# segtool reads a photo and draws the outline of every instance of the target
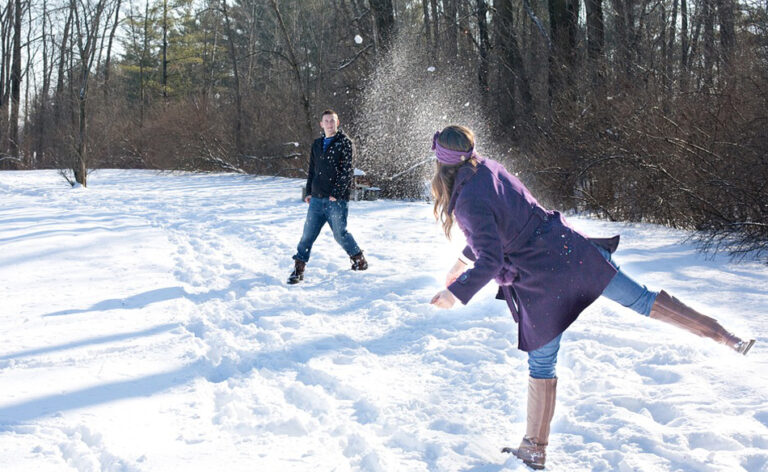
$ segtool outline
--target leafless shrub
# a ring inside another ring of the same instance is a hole
[[[763,73],[754,67],[757,61],[732,62],[730,74],[716,89],[703,89],[666,97],[651,89],[639,89],[593,101],[588,109],[578,114],[557,114],[550,139],[550,155],[537,164],[536,174],[562,206],[596,212],[613,220],[648,221],[697,230],[695,238],[705,250],[726,250],[737,256],[748,254],[759,256],[768,250],[768,121],[768,81]]]

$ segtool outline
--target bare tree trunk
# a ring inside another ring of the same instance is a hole
[[[10,153],[15,162],[12,168],[18,168],[19,152],[19,126],[18,124],[19,114],[21,79],[21,18],[23,13],[21,0],[15,0],[13,12],[14,24],[13,44],[12,49],[13,53],[10,80],[11,99],[9,104],[11,105],[9,123],[9,141]]]
[[[571,77],[576,73],[575,69],[577,56],[577,48],[579,24],[579,20],[580,0],[566,0],[567,11],[568,43],[568,48],[566,52],[566,56]]]
[[[97,74],[100,73],[102,64],[102,57],[104,53],[105,48],[104,47],[104,43],[107,39],[108,36],[105,30],[104,34],[99,34],[99,40],[100,44],[95,49],[95,54],[97,50],[96,60],[95,58],[96,66],[95,70]],[[106,18],[107,22],[110,17],[109,13]]]
[[[703,75],[704,87],[708,90],[712,89],[714,82],[714,64],[715,60],[714,39],[714,15],[713,0],[703,0],[703,7],[704,37],[703,50],[704,68]]]
[[[720,21],[720,39],[722,51],[721,57],[727,69],[730,64],[735,41],[735,29],[734,24],[735,8],[733,0],[716,0],[718,14]]]
[[[13,30],[11,20],[13,13],[13,0],[8,0],[8,2],[0,13],[0,121],[0,169],[4,169],[6,165],[4,156],[8,148],[6,132],[7,133],[9,88],[7,81],[10,74],[9,69],[11,61],[10,54],[10,45],[13,35]]]
[[[504,0],[498,4],[497,13],[494,19],[499,53],[499,63],[501,70],[501,83],[500,114],[504,127],[510,129],[520,123],[533,123],[534,118],[533,101],[528,74],[526,72],[519,44],[514,20],[515,12],[512,0]],[[523,107],[523,114],[518,117],[516,104],[518,89]]]
[[[630,27],[627,9],[631,8],[631,2],[626,2],[623,0],[613,0],[614,9],[616,13],[615,23],[616,23],[617,45],[620,67],[626,78],[630,79],[632,74],[631,70]]]
[[[680,0],[681,16],[681,44],[680,83],[680,88],[682,92],[686,92],[688,88],[688,62],[689,46],[688,17],[687,0]]]
[[[219,23],[214,21],[213,38],[213,42],[210,55],[210,63],[207,83],[204,84],[203,93],[205,96],[209,96],[213,90],[215,79],[216,55],[218,48],[218,41],[219,33],[218,31]],[[206,53],[204,51],[204,57],[203,62],[205,62],[205,57]],[[214,4],[215,0],[211,0],[211,4]],[[207,40],[205,44],[207,45]]]
[[[673,5],[673,9],[670,21],[669,22],[670,26],[669,28],[668,43],[666,46],[666,55],[665,59],[666,63],[665,72],[665,94],[670,95],[672,88],[673,73],[674,51],[674,47],[676,36],[676,30],[678,11],[678,0],[674,0]]]
[[[430,0],[432,22],[433,24],[432,29],[434,34],[433,49],[433,57],[436,64],[439,59],[440,55],[440,50],[439,46],[440,42],[439,19],[438,11],[437,0]]]
[[[467,60],[468,53],[472,55],[477,44],[475,39],[470,32],[469,19],[474,16],[473,13],[473,6],[471,1],[460,1],[458,4],[458,18],[459,44],[458,56],[463,60]],[[463,43],[465,47],[461,47]]]
[[[7,93],[6,84],[6,65],[11,62],[8,57],[8,50],[7,46],[9,33],[12,31],[8,26],[9,22],[9,16],[12,12],[13,0],[9,0],[5,7],[0,13],[0,110],[3,110],[0,114],[0,123],[2,123],[5,111],[3,108],[6,104]],[[0,126],[0,137],[2,134],[3,127]],[[0,144],[0,151],[4,150]]]
[[[490,40],[488,31],[487,8],[486,0],[476,0],[476,11],[478,22],[478,30],[480,39],[479,44],[480,63],[478,69],[478,80],[481,94],[484,104],[487,104],[489,88],[488,78],[489,60]]]
[[[575,71],[576,45],[576,35],[578,24],[578,15],[579,5],[578,0],[549,0],[550,30],[553,46],[549,59],[550,70],[549,79],[549,95],[551,100],[557,97],[566,96],[570,91]]]
[[[588,56],[591,60],[595,60],[601,57],[604,49],[604,25],[602,4],[602,0],[586,0],[585,4],[587,17]]]
[[[34,149],[36,161],[44,160],[44,155],[45,136],[47,129],[46,124],[48,120],[48,102],[50,90],[50,78],[48,60],[48,43],[47,18],[48,14],[47,7],[47,0],[43,0],[42,5],[42,30],[41,34],[42,44],[43,82],[39,102],[39,113],[36,124],[36,137]]]
[[[353,10],[355,18],[353,21],[363,31],[369,34],[372,39],[372,43],[374,46],[374,54],[376,51],[376,46],[378,41],[375,23],[372,19],[372,11],[365,6],[365,0],[350,0]]]
[[[309,99],[306,93],[304,85],[301,76],[297,59],[281,13],[275,0],[270,0],[272,6],[278,21],[278,24],[286,44],[289,60],[293,71],[297,86],[300,92],[305,113],[306,124],[308,133],[307,138],[310,138],[314,133],[314,128],[312,124],[311,108]]]
[[[73,169],[75,181],[83,186],[87,186],[87,180],[89,156],[88,157],[87,96],[91,69],[95,56],[95,46],[100,29],[99,25],[103,15],[107,0],[99,0],[92,11],[89,2],[82,6],[82,12],[78,7],[78,0],[72,0],[74,10],[75,20],[77,45],[80,58],[79,63],[80,70],[78,99],[79,121],[78,135],[76,148],[77,154]]]
[[[167,0],[163,0],[163,20],[162,29],[163,33],[162,54],[162,77],[161,81],[163,98],[168,99],[167,89],[168,91],[167,74],[167,51],[168,45],[167,36],[168,26],[167,17],[168,11],[167,4]],[[225,0],[222,0],[225,9]],[[237,69],[235,69],[235,74],[237,74]]]
[[[33,93],[37,93],[37,73],[30,73],[31,67],[35,60],[37,50],[33,51],[32,48],[33,42],[32,37],[33,29],[32,27],[33,23],[31,3],[27,8],[28,22],[26,45],[26,62],[23,76],[25,80],[24,94],[25,98],[24,102],[23,135],[20,139],[20,142],[27,141],[33,137],[32,129],[29,125],[31,116],[30,111],[30,89],[32,89]],[[23,159],[19,163],[28,168],[31,162],[33,146],[26,146],[26,150],[22,151]]]
[[[379,43],[378,47],[386,50],[390,45],[393,38],[395,24],[392,0],[368,0],[374,17]]]
[[[257,46],[256,41],[257,26],[256,25],[256,4],[255,2],[251,4],[251,9],[249,13],[248,24],[248,49],[247,64],[245,67],[245,88],[250,89],[253,79],[254,67],[256,54],[255,54]],[[342,5],[344,5],[344,9],[346,12],[346,6],[342,0]]]
[[[699,40],[702,26],[705,16],[702,11],[697,12],[694,18],[695,19],[690,44],[690,51],[688,57],[688,68],[692,70],[692,61],[696,61],[699,55],[698,48],[699,50]],[[700,87],[700,84],[702,77],[699,73],[697,87]]]
[[[115,17],[109,37],[104,70],[104,91],[105,95],[109,95],[109,85],[111,61],[111,57],[112,47],[117,28],[121,19],[119,17],[122,0],[117,0],[117,3],[115,13]]]
[[[146,102],[146,93],[145,80],[144,76],[145,66],[148,61],[149,45],[149,0],[145,0],[144,26],[143,33],[143,45],[140,63],[140,119],[139,126],[143,128]]]
[[[457,4],[458,0],[444,0],[443,3],[446,20],[445,21],[446,25],[445,54],[446,58],[449,62],[453,62],[457,59],[458,55],[458,8]]]
[[[56,96],[54,103],[54,122],[58,123],[61,116],[61,111],[63,106],[65,77],[65,66],[68,60],[67,52],[69,51],[68,42],[70,38],[70,32],[71,26],[74,16],[74,7],[71,5],[68,15],[61,40],[59,59],[59,64],[57,77]]]
[[[9,137],[9,118],[11,94],[11,87],[10,83],[13,49],[14,27],[14,0],[9,0],[3,11],[1,27],[2,27],[2,36],[0,40],[2,51],[0,58],[0,168],[10,169],[12,165],[8,152],[10,148]]]
[[[0,44],[2,51],[0,58],[0,110],[2,110],[2,114],[0,114],[0,132],[5,131],[5,126],[7,118],[7,111],[6,107],[8,103],[10,95],[10,88],[8,82],[10,75],[11,56],[13,32],[12,23],[14,0],[9,0],[2,14],[2,38],[0,38]],[[5,151],[5,142],[0,145],[0,151]]]
[[[235,137],[236,149],[238,153],[238,159],[243,155],[244,151],[242,141],[241,131],[243,118],[242,103],[239,76],[237,54],[235,48],[234,39],[226,4],[226,0],[221,0],[222,12],[224,17],[228,40],[230,56],[232,62],[232,66],[234,77],[234,85],[236,112],[235,127]]]
[[[593,84],[594,86],[601,87],[603,82],[602,65],[604,46],[604,22],[602,4],[602,0],[586,0],[585,4],[587,19],[587,47]]]
[[[428,0],[422,0],[423,18],[425,30],[427,48],[431,48],[433,43],[432,37],[431,24],[429,16],[429,9]]]

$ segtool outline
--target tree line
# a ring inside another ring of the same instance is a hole
[[[355,139],[360,166],[389,197],[423,198],[429,141],[434,130],[451,123],[469,124],[478,132],[480,150],[504,161],[551,206],[592,212],[608,219],[655,222],[696,230],[704,248],[724,248],[735,254],[765,254],[768,244],[768,2],[760,0],[6,0],[0,10],[0,169],[57,168],[73,183],[87,184],[89,168],[114,167],[227,171],[300,177],[306,165],[308,145],[319,134],[318,117],[324,108],[335,108]]]

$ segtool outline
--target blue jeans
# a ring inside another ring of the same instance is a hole
[[[603,291],[602,295],[645,316],[649,315],[658,293],[651,291],[644,285],[638,283],[624,273],[612,259],[611,255],[607,250],[596,246],[600,253],[619,271]],[[539,379],[555,378],[555,369],[562,333],[545,345],[528,353],[529,372],[531,377]]]
[[[548,379],[555,378],[555,366],[562,336],[562,333],[545,345],[528,353],[529,374],[531,378],[542,379]]]
[[[347,230],[348,202],[344,200],[331,201],[327,198],[314,198],[310,200],[302,237],[298,245],[296,254],[292,259],[308,262],[313,245],[326,221],[332,230],[334,238],[342,247],[350,257],[361,252],[353,237]]]

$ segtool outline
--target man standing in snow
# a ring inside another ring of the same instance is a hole
[[[295,266],[287,281],[288,284],[296,284],[302,281],[306,264],[309,260],[311,249],[323,226],[327,222],[332,230],[334,238],[350,257],[352,263],[351,270],[367,270],[368,264],[353,237],[347,230],[348,203],[353,176],[353,143],[339,128],[339,120],[336,112],[330,109],[323,112],[320,125],[324,131],[324,136],[317,139],[312,144],[306,185],[307,193],[305,200],[309,205],[302,236],[297,248],[297,252],[293,257]]]

